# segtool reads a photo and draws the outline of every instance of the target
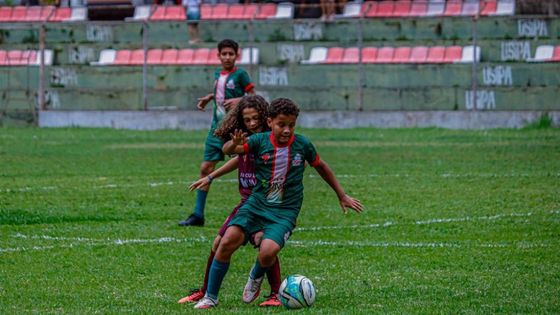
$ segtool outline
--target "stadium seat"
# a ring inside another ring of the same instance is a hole
[[[396,47],[395,50],[393,58],[391,62],[392,63],[406,63],[410,62],[411,47]]]
[[[160,6],[156,6],[152,14],[149,19],[153,21],[181,21],[186,19],[186,15],[184,7],[180,5],[176,5],[168,6],[158,5]]]
[[[531,58],[526,61],[533,62],[546,62],[552,60],[554,53],[555,47],[551,45],[541,45],[537,47],[534,58]]]
[[[471,45],[463,47],[462,52],[462,56],[459,62],[458,60],[457,63],[471,63],[475,61],[476,60],[477,62],[480,61],[480,47],[477,46],[475,51],[473,46]]]
[[[426,63],[428,52],[428,47],[424,46],[417,46],[412,48],[410,55],[410,62],[413,63]]]
[[[227,19],[228,13],[228,4],[223,3],[219,3],[215,5],[214,5],[212,9],[212,13],[210,19],[215,20],[222,20]]]
[[[457,16],[461,15],[462,8],[462,4],[463,4],[462,0],[448,0],[445,7],[444,16]]]
[[[277,8],[276,13],[274,17],[276,19],[293,19],[294,13],[294,7],[293,3],[289,2],[282,2],[277,5]]]
[[[243,48],[242,51],[241,55],[241,59],[239,60],[239,64],[242,65],[258,64],[259,62],[259,49],[257,48]]]
[[[409,16],[411,9],[411,1],[409,0],[396,0],[394,4],[394,9],[392,15],[392,16],[399,17],[404,17]]]
[[[310,52],[310,54],[309,59],[300,61],[303,64],[319,64],[324,63],[327,57],[328,48],[324,47],[313,47]]]
[[[366,1],[362,6],[362,13],[364,17],[375,17],[376,15],[378,4],[378,2],[372,1]]]
[[[493,15],[514,15],[515,13],[515,0],[498,0],[495,14]]]
[[[445,47],[441,46],[435,46],[429,48],[428,53],[426,60],[427,63],[442,63],[444,62],[445,52]]]
[[[178,55],[177,60],[177,64],[184,65],[188,65],[193,64],[194,52],[194,50],[192,49],[180,49]]]
[[[0,66],[4,66],[7,65],[7,51],[3,50],[0,50]]]
[[[49,18],[49,22],[61,22],[66,21],[70,19],[72,15],[72,9],[67,7],[62,7],[64,8],[57,8],[54,14]]]
[[[10,66],[17,66],[24,65],[23,56],[23,51],[19,50],[9,50],[11,51],[7,51],[6,59],[7,61],[7,65]]]
[[[497,4],[496,0],[481,0],[481,4],[482,10],[480,10],[480,15],[486,15],[484,16],[490,15],[494,15],[496,14]]]
[[[113,64],[116,58],[116,50],[112,49],[105,49],[100,52],[100,56],[99,61],[95,62],[96,61],[89,63],[92,65],[101,65],[99,66],[111,65]]]
[[[51,66],[53,63],[53,51],[49,49],[45,49],[44,52],[44,65],[47,66]],[[39,66],[40,66],[41,62],[41,55],[40,50],[38,51],[36,51],[36,57],[33,57],[32,55],[31,59],[34,60],[34,65]]]
[[[423,16],[427,15],[428,5],[428,4],[427,0],[417,0],[412,2],[411,7],[409,14],[409,16]]]
[[[344,50],[343,59],[342,57],[341,63],[349,64],[350,63],[359,63],[360,53],[360,52],[359,48],[355,47],[349,47]]]
[[[560,62],[560,46],[556,46],[554,49],[554,53],[552,58],[551,61],[558,62]]]
[[[147,64],[152,65],[157,65],[161,64],[162,59],[163,51],[162,49],[149,49],[147,53]]]
[[[87,13],[87,8],[83,7],[77,7],[71,9],[71,15],[69,19],[65,21],[86,21],[87,19],[88,14]]]
[[[479,14],[480,10],[480,1],[478,0],[465,0],[462,7],[461,15],[464,16],[475,16]]]
[[[339,17],[346,18],[353,18],[360,17],[362,13],[362,6],[363,6],[362,2],[347,2],[344,7],[342,15]]]
[[[390,1],[386,0],[379,2],[376,9],[374,17],[389,17],[393,16],[394,6],[395,6],[395,2],[391,0]]]
[[[152,9],[152,5],[140,5],[135,7],[133,17],[129,17],[124,20],[128,21],[137,21],[148,20],[150,17]]]
[[[445,48],[445,54],[443,62],[446,63],[453,63],[458,61],[461,60],[462,54],[462,49],[464,49],[460,46],[450,46]]]
[[[12,7],[2,6],[0,6],[0,22],[7,22],[11,21],[12,9]]]
[[[328,50],[327,55],[327,57],[324,63],[331,64],[341,63],[344,53],[344,48],[338,47],[330,47]]]
[[[426,16],[442,16],[445,11],[445,0],[429,0]]]
[[[377,58],[378,51],[377,47],[366,47],[362,49],[362,62],[365,63],[375,63]]]
[[[272,3],[265,3],[259,5],[259,9],[257,15],[256,14],[256,19],[266,19],[271,18],[275,16],[277,11],[277,8],[276,4]]]
[[[10,22],[25,22],[25,18],[27,13],[27,8],[24,6],[17,6],[13,8]]]
[[[179,51],[176,49],[164,49],[163,52],[161,63],[161,64],[166,65],[173,65],[177,64],[177,62]]]
[[[213,48],[209,50],[206,64],[209,65],[220,65],[221,63],[218,57],[218,50],[217,48]],[[240,55],[239,57],[238,55],[238,61],[239,59]]]
[[[226,19],[235,20],[240,20],[245,18],[244,14],[245,6],[246,5],[238,4],[233,4],[229,6],[229,7]]]
[[[49,16],[54,12],[54,7],[52,6],[30,6],[32,7],[28,7],[26,15],[24,19],[27,22],[39,22],[46,21]]]
[[[194,55],[192,60],[192,64],[199,65],[203,65],[208,63],[209,57],[210,49],[206,48],[199,48],[194,51]]]
[[[212,14],[213,6],[210,4],[201,4],[200,9],[201,19],[204,20],[210,19],[212,18]]]
[[[129,63],[131,65],[143,65],[144,63],[144,49],[136,49],[132,51],[131,57]]]
[[[244,7],[243,17],[242,18],[246,20],[251,20],[255,18],[257,14],[259,8],[257,4],[252,3],[250,4],[246,4]]]
[[[130,65],[130,63],[132,52],[129,50],[119,50],[116,52],[116,56],[114,61],[114,65]]]
[[[377,54],[376,63],[390,63],[392,62],[395,51],[396,50],[392,47],[383,47],[378,49]]]

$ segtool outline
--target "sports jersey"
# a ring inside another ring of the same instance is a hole
[[[242,198],[242,201],[245,201],[251,194],[253,189],[257,182],[256,178],[255,169],[255,159],[253,154],[244,154],[238,156],[238,172],[239,192]]]
[[[254,153],[257,183],[246,204],[251,207],[257,215],[273,220],[277,218],[287,219],[294,224],[301,208],[303,197],[303,177],[306,161],[313,166],[319,165],[320,159],[312,143],[305,136],[293,134],[287,144],[283,145],[276,144],[272,132],[266,132],[252,135],[244,145],[245,153]]]
[[[241,68],[234,67],[230,72],[222,71],[222,69],[217,69],[214,74],[214,100],[215,104],[213,113],[213,117],[211,130],[215,130],[226,113],[224,106],[225,100],[244,96],[247,91],[251,90],[254,86],[247,72]]]

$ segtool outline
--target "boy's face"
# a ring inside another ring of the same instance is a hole
[[[233,48],[229,47],[225,47],[220,51],[218,53],[218,57],[222,65],[223,69],[228,71],[232,69],[235,65],[235,61],[237,57],[237,53]]]
[[[293,115],[288,115],[280,114],[273,118],[268,118],[267,121],[273,135],[276,143],[282,145],[287,144],[294,132],[296,124],[297,116]]]

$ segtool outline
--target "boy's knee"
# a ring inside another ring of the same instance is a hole
[[[217,251],[221,241],[222,238],[219,234],[214,240],[212,247],[212,251],[215,253]]]
[[[217,162],[204,161],[201,165],[200,167],[200,171],[202,176],[206,176],[212,172],[214,170],[217,163]]]

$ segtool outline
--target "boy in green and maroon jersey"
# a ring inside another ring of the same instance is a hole
[[[258,297],[262,280],[267,269],[275,263],[278,254],[293,231],[303,200],[303,177],[306,161],[312,166],[337,194],[341,208],[346,213],[348,207],[360,213],[364,208],[360,201],[346,195],[330,168],[318,155],[312,143],[305,136],[293,134],[299,110],[296,104],[288,99],[277,99],[271,103],[268,124],[272,131],[253,135],[246,142],[242,131],[236,131],[231,140],[224,145],[223,150],[225,154],[236,154],[251,153],[255,155],[257,184],[249,198],[232,219],[218,248],[210,269],[207,291],[205,297],[195,305],[196,309],[212,308],[218,305],[218,292],[227,271],[232,254],[247,240],[247,236],[256,231],[264,231],[257,260],[251,271],[243,293],[243,302],[250,303]]]
[[[239,46],[235,41],[228,39],[224,39],[218,45],[218,54],[222,67],[214,72],[214,92],[203,97],[198,100],[197,108],[203,112],[208,103],[214,98],[215,103],[212,122],[205,144],[204,159],[200,168],[200,178],[205,178],[214,170],[218,162],[224,160],[224,155],[222,151],[223,142],[218,137],[214,136],[214,132],[227,112],[234,108],[244,94],[254,94],[254,85],[246,71],[234,65],[238,56]],[[198,189],[194,211],[188,218],[178,223],[181,226],[204,226],[204,209],[208,192],[209,186],[205,188]]]

